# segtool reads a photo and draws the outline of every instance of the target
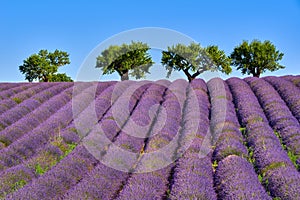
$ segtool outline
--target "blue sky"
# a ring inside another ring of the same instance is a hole
[[[175,30],[192,38],[203,46],[213,44],[217,45],[228,54],[243,40],[269,40],[275,44],[277,48],[285,54],[281,64],[285,65],[286,69],[264,75],[271,75],[300,74],[300,0],[261,0],[243,1],[233,0],[187,1],[160,1],[156,0],[148,1],[86,1],[80,0],[76,1],[66,0],[38,1],[28,0],[24,1],[8,0],[1,0],[0,5],[0,23],[1,27],[0,36],[0,66],[1,70],[0,77],[1,82],[11,82],[24,81],[24,76],[19,72],[18,67],[27,57],[41,49],[47,49],[51,51],[57,49],[66,51],[70,54],[71,64],[61,68],[60,72],[65,72],[75,80],[81,65],[93,49],[107,39],[122,32],[133,29],[147,27],[160,27]],[[162,72],[156,68],[157,78],[160,74],[163,79],[165,71]],[[243,77],[240,72],[234,71],[230,76],[236,76]],[[229,76],[221,76],[225,78]]]

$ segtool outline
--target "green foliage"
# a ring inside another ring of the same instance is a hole
[[[262,73],[268,70],[273,71],[285,68],[284,66],[277,63],[283,58],[284,54],[278,51],[274,45],[270,41],[266,41],[262,42],[258,40],[253,40],[250,44],[246,41],[243,41],[239,46],[235,47],[233,51],[230,56],[232,60],[232,65],[236,66],[237,70],[241,70],[242,74],[246,74],[250,75],[251,74],[255,77],[259,77]]]
[[[300,166],[298,165],[297,164],[297,159],[300,157],[296,155],[293,153],[294,152],[288,150],[288,155],[290,159],[296,168],[299,170]]]
[[[218,166],[218,164],[217,160],[214,160],[213,164],[212,162],[212,167],[214,171],[215,171]]]
[[[242,134],[246,139],[247,136],[247,131],[245,127],[240,127],[239,129]]]
[[[69,58],[69,54],[67,52],[56,50],[52,53],[47,51],[48,50],[40,50],[38,54],[34,54],[29,57],[25,60],[23,61],[23,65],[19,66],[19,69],[21,73],[25,75],[25,79],[29,81],[30,82],[37,80],[41,82],[49,82],[49,79],[57,73],[59,67],[68,64],[70,64]]]
[[[73,82],[73,80],[68,76],[64,73],[56,73],[58,74],[53,74],[50,76],[48,81],[51,82]]]
[[[16,102],[18,104],[19,104],[23,101],[19,98],[15,97],[11,99]]]
[[[12,191],[16,191],[25,186],[27,183],[25,180],[21,180],[19,181],[14,183],[12,189]]]
[[[231,73],[230,61],[231,62],[230,58],[226,56],[224,51],[220,50],[217,46],[209,46],[203,49],[200,44],[192,43],[187,46],[182,44],[178,44],[175,46],[168,47],[168,51],[163,51],[162,56],[161,63],[165,66],[168,71],[167,76],[168,77],[170,76],[173,70],[180,71],[182,70],[190,81],[196,78],[197,76],[206,71],[214,71],[218,70],[227,74]]]
[[[76,128],[72,127],[73,128],[69,128],[68,130],[74,132],[74,133],[78,133],[78,130]]]
[[[275,131],[274,132],[274,133],[278,138],[280,141],[282,148],[287,151],[289,157],[292,162],[297,169],[299,169],[300,167],[297,163],[297,159],[299,158],[299,155],[296,155],[291,149],[287,148],[287,146],[285,145],[279,132]]]
[[[261,184],[263,182],[263,178],[261,174],[260,175],[259,173],[258,178]]]
[[[131,44],[113,45],[109,47],[105,50],[97,57],[96,68],[100,68],[103,70],[103,74],[111,74],[117,72],[121,76],[121,80],[129,80],[129,74],[137,79],[144,78],[146,73],[149,73],[149,69],[154,63],[151,58],[147,51],[150,49],[147,44],[140,42],[133,42],[133,40]]]
[[[251,147],[249,147],[247,146],[248,153],[249,157],[248,156],[248,161],[255,166],[255,161],[253,148]]]
[[[45,173],[48,169],[48,167],[42,167],[39,163],[37,164],[36,164],[35,168],[35,172],[36,174],[41,175]]]
[[[37,176],[38,175],[42,175],[52,168],[54,166],[60,161],[65,158],[68,154],[74,150],[77,145],[78,144],[73,143],[69,144],[66,144],[61,136],[57,136],[52,139],[51,145],[58,147],[61,150],[62,154],[60,155],[53,154],[49,152],[45,151],[46,152],[41,152],[39,156],[37,157],[29,163],[28,164],[29,167],[34,169]]]
[[[61,160],[64,158],[76,148],[77,144],[73,143],[69,144],[67,144],[68,147],[67,148],[64,152],[64,154],[60,157],[60,161]]]
[[[281,167],[286,167],[286,164],[283,162],[274,162],[267,166],[263,169],[261,171],[262,176],[264,177],[266,173],[267,172],[271,170],[274,170]]]
[[[226,95],[221,95],[219,96],[215,97],[218,99],[226,99]]]
[[[231,59],[227,56],[223,50],[219,50],[218,46],[212,45],[205,48],[204,48],[206,52],[217,68],[217,70],[221,71],[223,73],[227,74],[227,75],[231,73],[232,71],[232,69],[230,65],[231,63]]]

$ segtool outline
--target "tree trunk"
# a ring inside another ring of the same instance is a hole
[[[256,73],[252,75],[254,76],[252,77],[256,77],[259,78],[260,76],[260,74]]]
[[[183,70],[188,79],[189,83],[190,82],[194,79],[190,73],[189,74],[188,69],[184,69],[186,70]]]
[[[43,82],[48,82],[49,80],[47,76],[45,74],[42,79]]]
[[[128,80],[129,80],[129,78],[128,71],[124,73],[121,75],[121,81]]]
[[[255,77],[259,78],[261,73],[261,70],[259,68],[255,68],[253,75],[253,77]]]

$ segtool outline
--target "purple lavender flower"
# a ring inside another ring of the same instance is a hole
[[[233,155],[231,155],[219,162],[216,171],[215,180],[216,178],[216,189],[218,193],[218,197],[225,200],[228,199],[251,199],[255,200],[258,199],[272,199],[266,192],[263,187],[260,183],[258,178],[251,164],[249,163],[243,158]]]
[[[217,199],[217,197],[213,187],[213,171],[210,156],[207,156],[201,159],[197,153],[193,153],[191,154],[187,154],[178,160],[178,165],[175,169],[174,178],[174,182],[171,188],[170,200],[171,199]]]
[[[282,98],[286,103],[289,108],[293,114],[297,119],[300,123],[300,98],[299,93],[300,95],[300,89],[297,87],[292,83],[282,78],[274,77],[265,77],[264,80],[268,81],[278,92]]]
[[[80,199],[113,199],[118,192],[122,187],[122,186],[126,181],[130,174],[110,168],[101,163],[97,163],[99,164],[93,169],[86,174],[81,181],[72,188],[66,192],[63,198],[67,200]]]

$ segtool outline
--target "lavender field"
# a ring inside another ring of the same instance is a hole
[[[243,79],[233,78],[226,80],[215,78],[205,83],[202,79],[195,79],[190,83],[184,80],[169,81],[165,80],[153,81],[140,81],[72,83],[0,83],[0,199],[22,200],[65,199],[73,200],[90,199],[148,200],[155,199],[198,199],[202,200],[269,199],[300,200],[300,76],[285,76],[281,77],[247,78]]]

